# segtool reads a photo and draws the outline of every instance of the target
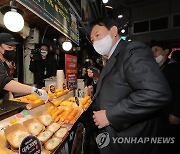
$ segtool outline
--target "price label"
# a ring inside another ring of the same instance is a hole
[[[41,151],[42,147],[41,143],[38,138],[32,135],[28,135],[30,136],[25,137],[21,143],[19,150],[19,154],[41,154]]]

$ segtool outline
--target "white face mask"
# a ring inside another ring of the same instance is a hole
[[[108,55],[109,52],[111,48],[112,44],[112,39],[110,35],[105,36],[103,39],[102,39],[94,42],[93,45],[94,48],[99,54],[105,56],[103,55]]]
[[[163,56],[161,55],[160,55],[154,59],[157,61],[155,62],[159,63],[163,60]]]
[[[47,51],[43,50],[41,50],[41,55],[45,57],[48,53]]]

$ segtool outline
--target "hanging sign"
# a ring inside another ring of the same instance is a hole
[[[69,5],[66,0],[17,0],[18,2],[27,8],[38,16],[44,20],[56,29],[58,30],[66,36],[70,38],[72,41],[78,45],[79,45],[79,36],[78,23],[77,18]]]
[[[77,58],[78,57],[74,56],[68,54],[65,54],[65,65],[66,79],[66,83],[69,90],[73,90],[77,88]]]

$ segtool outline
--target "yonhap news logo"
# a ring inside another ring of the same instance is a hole
[[[100,133],[96,138],[96,141],[98,148],[102,149],[103,148],[107,146],[110,142],[110,138],[109,133],[105,132],[104,133]]]
[[[96,138],[96,142],[98,146],[98,148],[102,149],[103,148],[109,145],[109,144],[111,140],[113,144],[174,144],[175,142],[175,137],[114,137],[110,138],[110,136],[108,132],[103,132],[105,133],[100,133]]]

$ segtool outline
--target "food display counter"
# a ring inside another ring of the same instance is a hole
[[[73,139],[74,137],[74,133],[77,127],[79,119],[82,115],[88,108],[91,103],[90,97],[85,95],[81,98],[75,97],[75,92],[66,90],[59,90],[57,89],[55,95],[54,93],[52,98],[52,94],[48,91],[49,102],[45,104],[33,96],[25,96],[10,100],[6,102],[7,104],[18,105],[17,109],[13,108],[16,112],[10,112],[10,116],[0,121],[0,152],[8,153],[19,153],[21,149],[22,145],[32,142],[33,143],[38,143],[36,139],[40,142],[42,149],[42,153],[46,154],[53,153],[60,153],[64,150],[71,150],[68,144],[72,144]],[[34,146],[34,150],[38,150],[39,145]],[[30,138],[28,141],[24,142],[29,136]],[[33,151],[33,145],[29,150]],[[34,141],[31,136],[35,137]],[[29,103],[24,103],[24,101],[27,102]]]

